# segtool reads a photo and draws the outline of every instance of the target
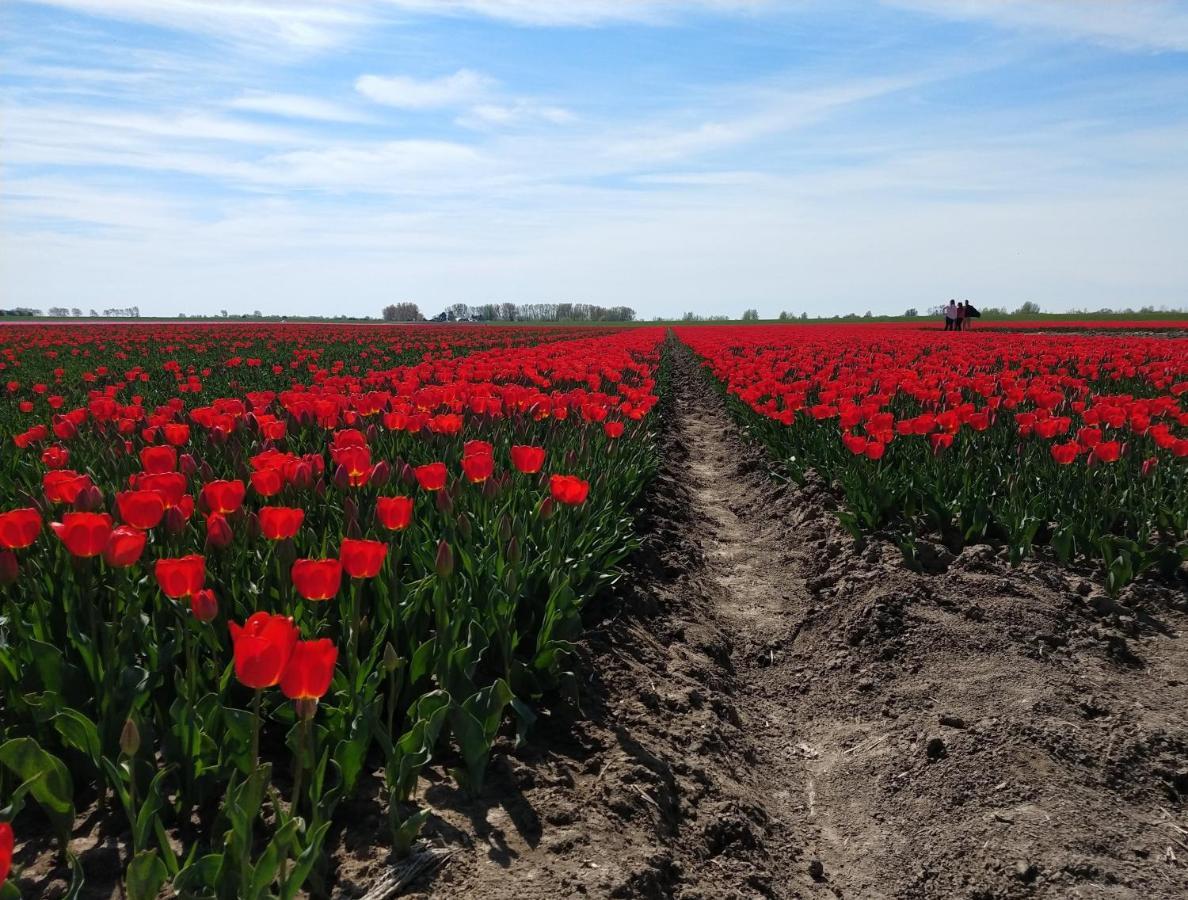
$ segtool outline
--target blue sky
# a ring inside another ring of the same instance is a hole
[[[50,0],[0,0],[0,306],[139,307],[144,315],[216,311],[372,315],[391,300],[414,300],[430,315],[451,303],[569,301],[633,305],[643,316],[780,311],[897,313],[955,296],[1010,307],[1031,299],[1047,309],[1188,305],[1188,3],[1150,0],[368,0]]]

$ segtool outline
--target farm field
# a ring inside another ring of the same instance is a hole
[[[1182,896],[1188,889],[1188,342],[1171,323],[1086,323],[1074,334],[1000,328],[945,335],[931,324],[698,326],[617,328],[317,325],[0,326],[0,841],[0,897],[370,897],[403,872],[403,895],[433,897],[867,897]]]

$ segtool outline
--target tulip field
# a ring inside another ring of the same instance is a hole
[[[0,898],[20,896],[11,868],[14,842],[55,842],[76,897],[87,875],[69,844],[77,818],[93,805],[127,838],[123,888],[130,900],[150,900],[164,889],[195,898],[290,898],[326,892],[327,836],[339,805],[379,771],[389,828],[380,841],[400,854],[411,846],[428,811],[415,799],[419,773],[432,760],[448,765],[463,788],[480,792],[492,745],[501,728],[528,738],[542,701],[575,692],[571,663],[583,606],[633,547],[630,508],[657,463],[648,414],[656,403],[662,330],[223,325],[6,327],[0,335],[0,659]]]
[[[948,334],[929,329],[877,325],[677,328],[678,337],[693,349],[727,393],[737,413],[795,478],[811,469],[836,485],[845,498],[840,518],[856,536],[881,529],[893,534],[911,562],[917,559],[920,535],[936,536],[951,548],[989,540],[1006,544],[1016,562],[1045,544],[1064,562],[1079,560],[1099,564],[1114,592],[1149,570],[1170,575],[1188,558],[1188,339],[1164,336],[1012,334],[995,330]]]
[[[1015,563],[1038,551],[1094,570],[1112,593],[1144,576],[1168,578],[1188,560],[1188,340],[1156,334],[977,331],[951,334],[909,325],[680,326],[619,328],[238,324],[191,324],[0,326],[0,871],[0,900],[22,896],[21,864],[52,846],[63,896],[80,897],[89,875],[71,842],[81,819],[95,816],[120,837],[122,896],[261,900],[328,895],[335,882],[331,834],[365,784],[376,784],[388,827],[374,842],[398,858],[410,851],[431,811],[417,785],[432,764],[473,797],[481,794],[495,742],[530,743],[540,714],[579,697],[575,652],[588,602],[616,579],[638,540],[632,515],[659,462],[657,407],[680,341],[697,357],[746,431],[768,447],[780,472],[802,481],[812,469],[834,487],[840,520],[855,537],[890,536],[917,567],[926,546],[996,543]]]

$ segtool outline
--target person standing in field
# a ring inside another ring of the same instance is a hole
[[[957,304],[955,323],[954,323],[956,331],[962,331],[965,318],[965,305],[963,300],[961,303]]]
[[[956,330],[956,325],[958,312],[955,300],[951,299],[948,305],[944,309],[945,324],[944,331],[951,331]]]
[[[972,320],[981,316],[980,311],[973,307],[972,303],[968,301],[964,301],[964,309],[963,326],[964,330],[969,330],[972,326]]]

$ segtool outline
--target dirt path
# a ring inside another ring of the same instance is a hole
[[[930,575],[907,572],[895,547],[877,539],[858,546],[839,530],[825,484],[794,488],[771,480],[767,456],[743,437],[686,350],[680,350],[665,416],[664,467],[648,498],[642,528],[647,540],[620,595],[605,604],[586,642],[584,715],[548,719],[528,749],[501,754],[483,803],[467,803],[442,776],[425,794],[441,813],[428,828],[431,840],[460,849],[420,896],[486,898],[633,897],[665,898],[836,897],[853,898],[1184,897],[1188,891],[1188,626],[1184,593],[1144,586],[1113,605],[1089,578],[1040,560],[1012,570],[991,546],[969,547],[957,558],[937,547]]]

